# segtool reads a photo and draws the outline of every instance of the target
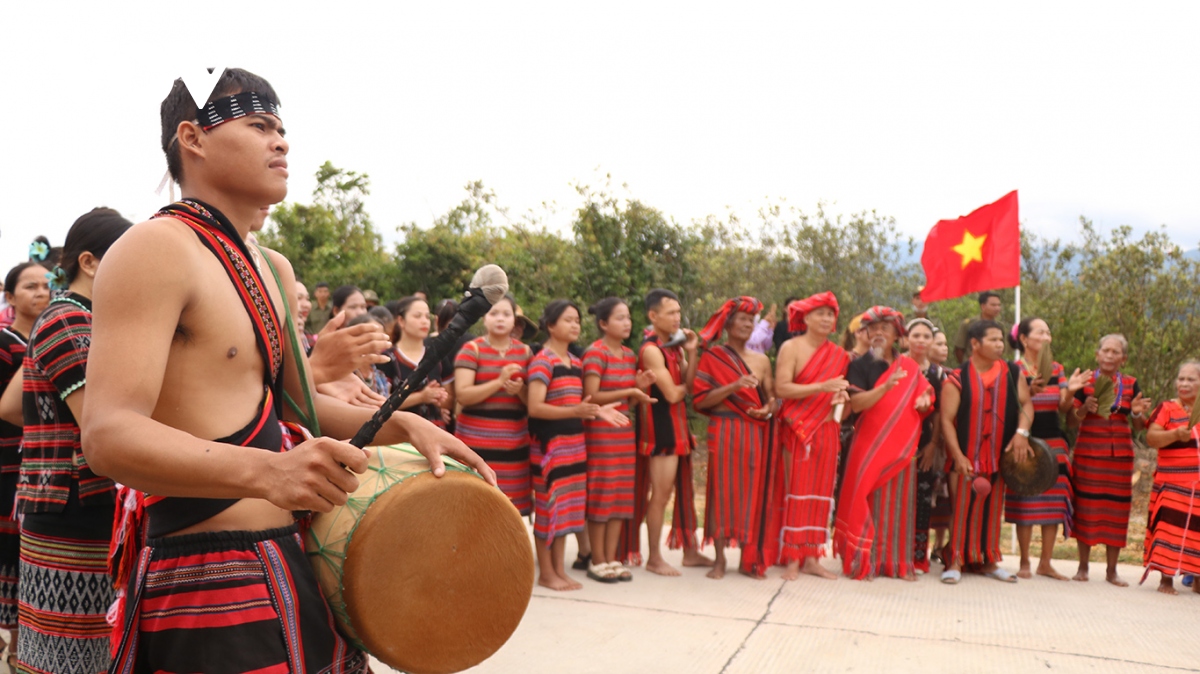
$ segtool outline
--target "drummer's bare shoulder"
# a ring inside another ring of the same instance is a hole
[[[194,301],[196,294],[194,278],[199,269],[182,223],[153,220],[135,225],[110,248],[96,277],[93,292],[93,337],[88,366],[90,396],[95,402],[86,409],[130,407],[149,415],[154,408],[162,387],[172,343],[178,336],[183,312]]]

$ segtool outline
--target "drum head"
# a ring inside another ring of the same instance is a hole
[[[362,517],[347,549],[343,581],[343,595],[349,620],[368,651],[389,666],[415,674],[435,674],[461,671],[482,662],[500,648],[515,631],[530,601],[534,580],[534,561],[530,541],[522,519],[503,493],[471,474],[449,471],[440,478],[424,472],[381,494]]]
[[[1011,492],[1018,496],[1036,496],[1043,493],[1054,485],[1058,476],[1058,464],[1049,446],[1041,438],[1031,437],[1029,443],[1033,452],[1032,456],[1019,463],[1015,460],[1013,452],[1006,452],[1001,456],[1000,468],[1006,485]]]

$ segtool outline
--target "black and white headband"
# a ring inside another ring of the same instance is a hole
[[[269,114],[279,118],[280,116],[278,104],[267,100],[266,96],[257,92],[250,91],[236,94],[208,102],[202,109],[198,109],[197,118],[204,131],[208,131],[222,123],[250,115],[257,114]]]

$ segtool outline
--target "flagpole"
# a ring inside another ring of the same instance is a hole
[[[1015,289],[1015,306],[1014,327],[1019,325],[1021,318],[1021,287],[1019,283]],[[1014,522],[1012,532],[1011,554],[1017,554],[1018,550],[1017,530],[1017,526]],[[1018,348],[1013,351],[1019,359],[1022,355],[1019,346],[1020,343],[1018,338]]]

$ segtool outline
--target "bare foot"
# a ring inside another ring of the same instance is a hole
[[[711,567],[715,564],[714,560],[701,554],[697,551],[693,549],[685,549],[682,565],[685,567]]]
[[[1037,575],[1043,576],[1062,581],[1068,581],[1069,578],[1061,574],[1054,569],[1053,566],[1048,565],[1044,566],[1040,565],[1037,570]]]
[[[1080,567],[1073,577],[1074,581],[1088,582],[1089,576],[1088,569]]]
[[[1032,574],[1030,568],[1030,564],[1027,562],[1022,562],[1019,570],[1016,574],[1018,578],[1024,579],[1028,579],[1032,578]],[[1040,574],[1040,568],[1039,571]]]
[[[679,571],[667,563],[662,559],[650,560],[646,562],[646,570],[659,575],[673,577],[682,575]]]
[[[711,579],[721,579],[724,577],[726,570],[726,565],[723,563],[716,563],[714,566],[705,576]]]
[[[557,576],[539,576],[538,583],[540,585],[556,591],[562,591],[577,590],[583,586],[568,579],[561,578]]]
[[[1118,587],[1128,587],[1128,583],[1122,580],[1117,574],[1116,570],[1111,570],[1106,573],[1106,581]]]
[[[909,582],[916,582],[917,578],[915,574],[911,573],[910,574],[900,577],[900,579]]]
[[[1173,578],[1169,577],[1163,577],[1157,590],[1158,592],[1173,596],[1178,594],[1177,590],[1173,586]]]
[[[757,574],[747,570],[739,568],[739,573],[747,577],[757,580],[765,580],[767,576]]]
[[[798,580],[800,573],[800,565],[798,560],[792,560],[788,565],[782,576],[784,580],[791,581]]]
[[[804,573],[829,580],[836,580],[837,576],[820,565],[816,558],[812,557],[806,558],[802,569]]]

